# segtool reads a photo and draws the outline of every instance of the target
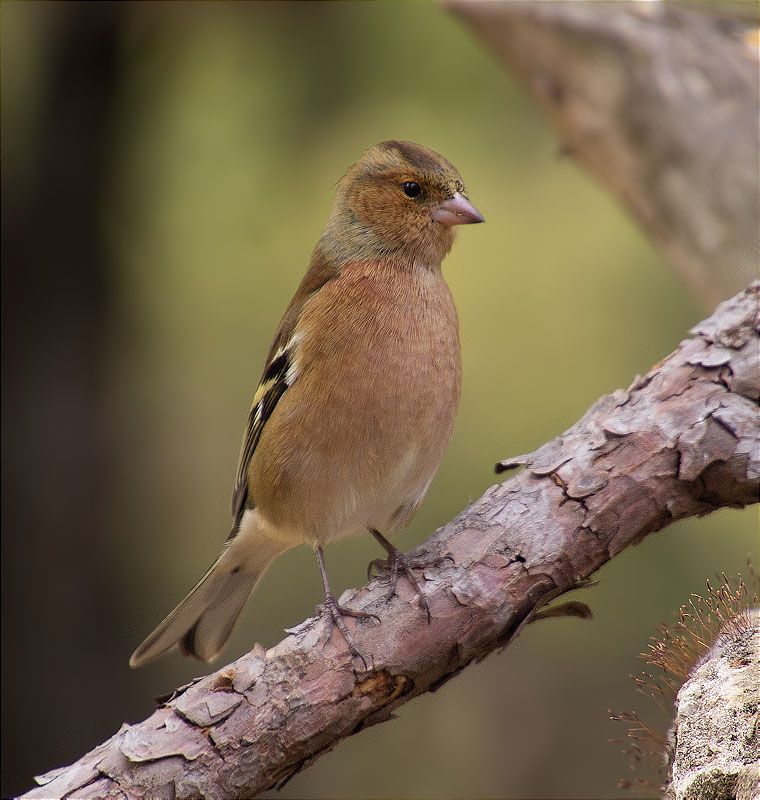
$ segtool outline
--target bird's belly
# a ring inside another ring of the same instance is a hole
[[[390,413],[367,419],[333,407],[332,412],[312,439],[294,448],[277,465],[276,490],[269,496],[256,499],[256,504],[263,513],[288,529],[296,531],[303,541],[321,544],[374,528],[386,534],[393,533],[409,520],[424,497],[450,438],[452,420],[434,412],[426,421],[420,413],[410,425],[411,414],[406,415],[407,425]],[[340,445],[350,427],[351,433],[348,439],[355,443],[349,450]],[[396,426],[395,436],[388,437],[385,433],[388,426]]]
[[[409,373],[405,368],[394,371],[395,381],[387,375],[381,385],[367,386],[366,393],[372,393],[373,414],[364,413],[366,398],[355,390],[349,395],[341,394],[337,385],[334,395],[321,401],[305,387],[297,404],[295,393],[275,409],[280,428],[298,427],[298,415],[307,413],[320,422],[313,426],[310,441],[297,441],[286,435],[282,439],[291,443],[287,451],[278,452],[263,437],[251,463],[253,484],[268,490],[252,497],[257,507],[274,523],[292,531],[300,541],[322,544],[374,528],[387,535],[404,526],[419,506],[441,461],[450,438],[459,391],[458,365],[453,358],[449,369],[436,368],[436,379],[431,386],[430,375]],[[260,468],[266,472],[264,476],[253,473]]]
[[[310,531],[309,539],[318,544],[343,538],[371,528],[390,535],[406,524],[423,500],[438,465],[436,461],[432,469],[428,466],[429,458],[422,458],[419,447],[411,445],[398,458],[395,464],[387,463],[381,473],[367,474],[366,464],[357,459],[353,466],[353,477],[347,474],[343,481],[332,483],[322,489],[328,502],[325,507],[330,509],[317,526]]]

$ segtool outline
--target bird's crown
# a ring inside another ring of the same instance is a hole
[[[390,178],[406,172],[413,176],[423,176],[442,190],[464,193],[464,184],[458,171],[448,160],[434,151],[413,142],[397,140],[385,140],[367,149],[347,174],[357,180],[384,177]]]

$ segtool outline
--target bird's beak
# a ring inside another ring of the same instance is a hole
[[[436,208],[432,211],[432,218],[448,226],[476,223],[481,223],[485,221],[483,217],[471,203],[461,194],[461,193],[457,192],[450,198],[445,200]]]

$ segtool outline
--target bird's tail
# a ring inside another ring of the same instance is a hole
[[[261,577],[275,558],[291,546],[284,541],[267,536],[256,523],[255,511],[245,511],[237,535],[229,539],[219,557],[184,599],[142,643],[132,655],[129,662],[131,667],[139,667],[165,654],[178,645],[183,653],[207,662],[212,660],[224,646],[245,603]]]

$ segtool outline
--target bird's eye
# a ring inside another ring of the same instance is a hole
[[[415,182],[409,181],[403,183],[402,188],[405,195],[411,198],[414,198],[420,195],[421,191],[422,191],[420,185]]]

